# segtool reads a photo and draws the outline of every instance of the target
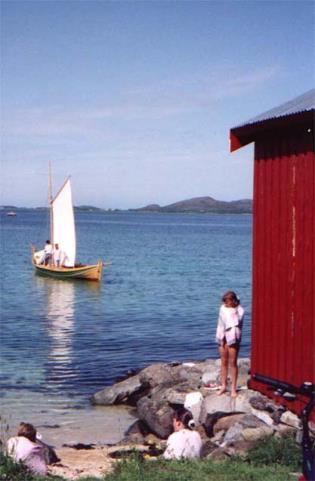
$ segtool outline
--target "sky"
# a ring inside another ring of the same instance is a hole
[[[310,0],[270,1],[261,0],[199,1],[136,1],[52,0],[30,1],[1,0],[1,151],[0,204],[35,207],[47,205],[48,165],[52,165],[54,192],[58,189],[68,175],[72,176],[74,205],[92,205],[108,209],[141,207],[153,203],[164,205],[192,197],[209,196],[219,200],[234,200],[252,197],[253,169],[253,144],[229,154],[229,129],[236,126],[265,111],[291,99],[314,87],[315,73],[315,2]]]

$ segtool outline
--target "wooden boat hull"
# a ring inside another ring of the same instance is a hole
[[[47,265],[37,265],[33,260],[33,265],[37,273],[43,276],[49,277],[61,280],[72,279],[77,279],[93,281],[99,281],[101,280],[103,264],[101,260],[96,265],[85,265],[74,267],[55,267]]]

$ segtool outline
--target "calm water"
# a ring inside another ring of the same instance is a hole
[[[30,261],[30,243],[41,247],[47,236],[47,216],[45,212],[22,211],[14,218],[1,216],[2,281],[1,288],[1,407],[13,415],[22,405],[30,410],[39,405],[56,412],[63,409],[88,406],[88,396],[133,368],[139,368],[155,361],[194,360],[218,356],[214,339],[220,297],[225,290],[233,288],[240,294],[246,315],[241,356],[249,356],[251,268],[251,215],[189,215],[122,213],[76,213],[78,261],[93,262],[100,258],[112,261],[112,265],[104,269],[104,276],[100,287],[93,283],[49,280],[34,274]]]

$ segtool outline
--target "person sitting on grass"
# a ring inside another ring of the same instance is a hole
[[[47,467],[45,459],[44,447],[36,443],[36,430],[32,424],[26,423],[21,423],[18,432],[17,436],[10,438],[7,443],[7,454],[16,462],[22,462],[32,474],[42,476],[46,475],[47,471]]]
[[[202,442],[199,432],[191,430],[194,425],[192,414],[183,407],[174,413],[173,422],[173,426],[174,432],[168,437],[166,449],[162,456],[166,459],[181,459],[185,458],[187,459],[200,458],[200,455],[202,446]]]

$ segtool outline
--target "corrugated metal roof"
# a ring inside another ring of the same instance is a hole
[[[244,123],[239,126],[240,127],[244,125],[252,124],[268,120],[286,116],[312,110],[315,109],[315,88],[279,106],[265,112],[251,119]]]

